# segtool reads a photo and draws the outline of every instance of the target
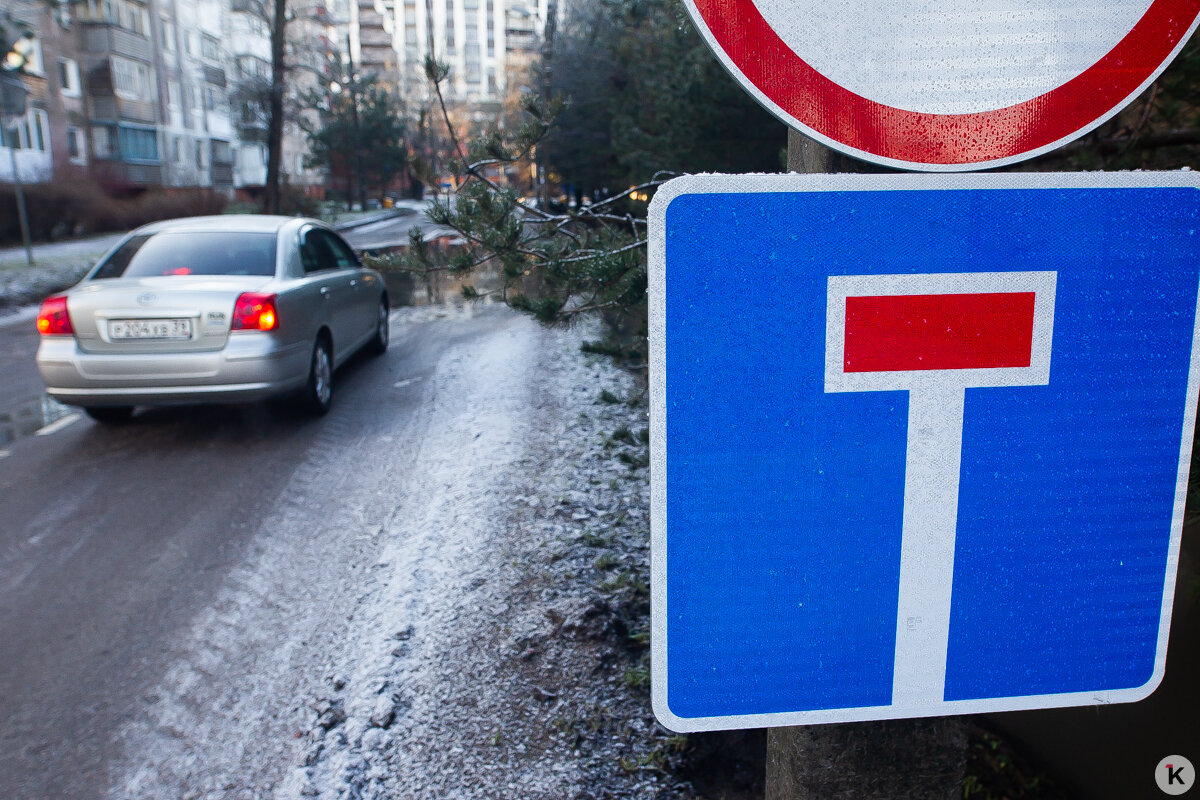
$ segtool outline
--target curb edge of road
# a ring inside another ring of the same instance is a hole
[[[0,330],[16,327],[29,322],[33,320],[37,315],[39,308],[38,304],[11,306],[5,308],[0,306]]]
[[[368,217],[340,223],[335,223],[331,225],[333,229],[340,232],[351,230],[371,224],[406,215],[402,212],[409,209],[392,209],[392,210]]]

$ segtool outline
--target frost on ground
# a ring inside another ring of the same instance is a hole
[[[42,266],[31,269],[10,269],[0,270],[0,315],[8,313],[13,309],[25,305],[38,303],[48,295],[65,289],[77,283],[91,266],[91,262],[80,260],[65,264]]]
[[[639,380],[604,357],[583,355],[578,346],[599,330],[547,331],[522,318],[512,317],[484,341],[449,349],[432,374],[398,381],[396,390],[422,392],[422,422],[414,428],[364,438],[354,452],[325,450],[301,465],[274,513],[264,521],[255,549],[231,575],[219,601],[181,636],[172,667],[123,731],[124,761],[113,768],[111,797],[276,798],[599,798],[690,797],[696,793],[675,771],[685,744],[654,723],[648,695],[648,495],[645,404]],[[291,535],[310,508],[329,508],[316,537]],[[409,308],[396,313],[401,325],[426,322],[448,312]]]

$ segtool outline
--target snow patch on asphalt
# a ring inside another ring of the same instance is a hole
[[[181,633],[167,672],[121,732],[125,758],[113,767],[110,797],[253,798],[511,798],[690,797],[667,769],[673,739],[653,722],[644,685],[644,579],[648,574],[648,494],[643,448],[634,437],[646,425],[645,403],[599,403],[600,392],[637,399],[640,383],[606,358],[579,353],[581,340],[600,337],[594,322],[573,330],[544,330],[525,318],[469,305],[395,310],[394,325],[435,324],[452,338],[457,321],[486,312],[505,319],[487,338],[449,347],[431,374],[403,385],[423,399],[416,420],[361,435],[339,429],[336,413],[323,421],[321,440],[263,521],[251,551],[230,574],[216,602]]]
[[[495,557],[496,523],[506,498],[512,462],[528,435],[533,339],[540,331],[524,326],[493,339],[471,357],[451,358],[430,380],[430,396],[447,422],[432,427],[417,456],[412,484],[385,527],[386,542],[377,562],[381,587],[360,615],[347,660],[340,666],[350,675],[346,691],[335,700],[345,709],[346,722],[328,731],[319,723],[308,733],[309,750],[277,797],[329,796],[378,797],[450,797],[441,781],[456,772],[461,756],[440,729],[457,725],[489,686],[457,686],[461,665],[441,658],[466,629],[489,623],[491,609],[463,603],[490,571]],[[535,770],[522,777],[522,796],[563,796],[556,784],[531,785]],[[460,773],[459,777],[472,782],[470,797],[489,792],[490,781]]]

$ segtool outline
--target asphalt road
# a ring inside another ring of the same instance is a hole
[[[417,212],[410,214],[403,214],[342,231],[342,236],[358,251],[381,249],[408,242],[410,231],[415,227],[425,228],[434,230],[424,213]]]
[[[342,618],[342,591],[370,561],[369,544],[328,542],[322,525],[348,508],[369,517],[377,487],[370,476],[404,477],[421,438],[422,381],[442,363],[509,331],[521,319],[496,309],[393,326],[392,348],[381,358],[357,357],[336,374],[334,410],[317,420],[267,404],[143,410],[127,425],[103,426],[77,414],[0,447],[0,797],[10,800],[102,797],[113,780],[112,765],[120,756],[120,733],[141,709],[161,699],[147,694],[161,681],[175,637],[201,610],[210,608],[220,584],[267,541],[296,559],[286,578],[293,587],[311,581],[319,601],[310,624],[317,628]],[[25,403],[38,389],[31,325],[8,319],[0,329],[0,412]],[[218,661],[239,656],[215,640],[205,657]],[[279,602],[260,588],[247,587],[251,603]]]
[[[0,384],[0,453],[6,451],[14,440],[31,434],[67,410],[63,407],[57,407],[44,396],[44,385],[39,376],[32,355],[36,351],[38,336],[35,327],[35,309],[27,309],[14,315],[0,317],[0,375],[4,376]],[[0,515],[0,528],[4,518]]]

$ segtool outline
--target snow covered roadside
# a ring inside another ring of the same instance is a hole
[[[354,448],[329,446],[300,466],[282,501],[262,521],[254,551],[229,577],[218,601],[179,636],[171,668],[131,717],[121,736],[125,757],[111,769],[111,797],[272,798],[621,798],[692,795],[666,768],[676,759],[683,744],[653,723],[647,692],[648,514],[644,402],[619,402],[641,394],[637,380],[604,357],[581,354],[580,341],[599,338],[599,330],[547,331],[514,316],[497,334],[472,347],[452,347],[431,374],[397,381],[396,390],[421,392],[424,419],[406,431],[384,429],[356,439]],[[427,308],[397,310],[396,324],[419,324],[446,312]],[[323,512],[321,536],[296,537],[298,518]],[[330,445],[341,435],[330,423]]]
[[[647,573],[646,469],[633,470],[604,445],[606,434],[646,426],[645,407],[598,402],[602,390],[623,397],[639,394],[635,381],[602,358],[579,354],[579,333],[543,334],[548,343],[537,372],[526,373],[532,384],[527,424],[514,431],[500,415],[474,419],[487,436],[526,439],[520,458],[508,463],[505,452],[482,446],[500,458],[465,476],[450,445],[457,432],[445,430],[446,442],[429,441],[432,466],[424,475],[425,487],[396,516],[397,535],[382,557],[392,576],[365,614],[354,675],[335,677],[329,697],[316,701],[319,714],[338,707],[347,717],[339,726],[328,716],[307,732],[308,753],[281,796],[392,798],[478,798],[652,797],[665,777],[648,754],[663,743],[655,732],[644,692],[631,691],[645,683],[636,661],[615,654],[638,648],[633,631],[596,586],[621,580],[641,581]]]
[[[44,297],[74,285],[92,265],[92,261],[78,261],[78,262],[56,265],[17,268],[0,270],[0,316],[13,312],[19,307],[39,303]]]
[[[123,235],[118,233],[52,243],[37,244],[33,248],[35,264],[32,268],[27,265],[24,247],[0,247],[0,317],[20,307],[39,303],[45,297],[74,285]]]

